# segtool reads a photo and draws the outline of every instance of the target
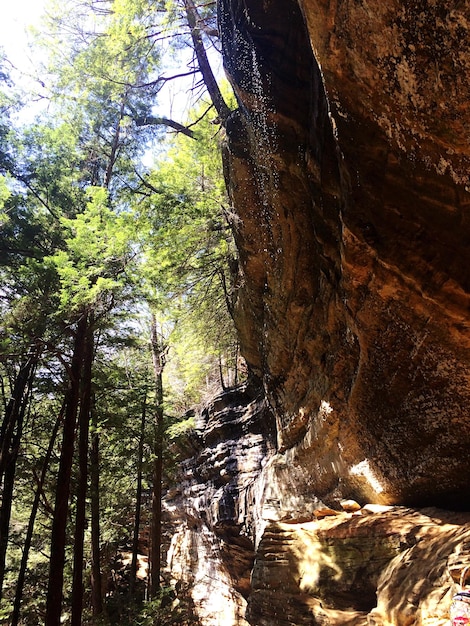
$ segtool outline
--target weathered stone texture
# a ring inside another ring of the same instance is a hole
[[[167,559],[172,578],[190,587],[195,609],[200,618],[200,626],[243,626],[246,601],[251,589],[250,576],[253,564],[256,533],[262,531],[257,503],[259,499],[258,478],[268,460],[274,453],[274,423],[261,392],[248,384],[215,397],[198,418],[195,430],[189,437],[181,453],[184,459],[180,466],[178,487],[165,496],[166,523],[174,530]]]
[[[276,418],[279,448],[289,454],[289,463],[302,466],[312,494],[331,503],[350,495],[361,501],[423,505],[429,503],[458,507],[470,496],[470,390],[468,296],[470,279],[469,212],[470,118],[468,28],[470,17],[469,2],[406,2],[294,0],[219,0],[225,63],[241,105],[227,125],[226,177],[237,216],[233,226],[240,256],[236,312],[243,351],[252,370],[260,377]]]
[[[414,510],[403,507],[368,505],[361,507],[354,501],[342,501],[343,511],[335,511],[305,492],[305,481],[283,455],[276,454],[272,440],[271,419],[261,396],[248,388],[241,388],[215,398],[198,421],[180,468],[180,488],[166,495],[165,510],[173,520],[173,536],[168,556],[168,566],[173,578],[191,589],[192,601],[201,626],[438,626],[447,626],[449,607],[462,568],[470,560],[470,513],[452,513],[437,509]]]
[[[387,511],[374,513],[342,514],[315,522],[300,524],[272,524],[266,530],[260,544],[253,574],[253,590],[248,602],[247,617],[249,623],[258,626],[322,625],[327,626],[404,626],[410,624],[417,626],[443,626],[448,624],[448,614],[451,597],[457,588],[449,573],[447,565],[449,556],[470,538],[470,527],[468,515],[464,524],[463,519],[435,509],[418,512],[393,506]]]
[[[228,121],[224,161],[226,178],[235,214],[232,226],[239,251],[235,312],[244,357],[260,386],[232,392],[232,398],[220,398],[208,409],[193,441],[192,459],[181,466],[185,477],[168,510],[186,515],[174,538],[170,562],[176,577],[190,578],[204,624],[226,626],[249,623],[255,626],[445,626],[454,584],[449,574],[451,561],[467,546],[464,561],[470,560],[470,521],[467,514],[403,508],[429,505],[468,510],[470,499],[470,361],[469,304],[470,268],[470,94],[470,1],[288,0],[218,0],[225,65],[240,104]],[[347,505],[349,512],[331,516],[345,498],[376,506]],[[218,615],[212,598],[223,597],[224,612]]]

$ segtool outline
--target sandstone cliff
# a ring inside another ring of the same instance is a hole
[[[290,464],[276,452],[274,421],[260,391],[248,384],[215,398],[202,413],[185,447],[186,459],[181,463],[179,487],[166,495],[165,508],[172,535],[168,558],[168,570],[173,579],[191,590],[192,600],[201,626],[448,626],[449,606],[463,565],[470,563],[470,513],[450,513],[436,508],[416,510],[399,506],[367,505],[362,507],[350,500],[341,502],[337,511],[327,507],[314,495],[315,485],[308,492],[303,467]]]
[[[468,293],[470,273],[469,179],[470,121],[468,28],[470,17],[469,2],[427,1],[411,3],[373,0],[267,0],[220,0],[220,17],[226,67],[241,105],[228,124],[228,143],[225,155],[227,181],[238,218],[233,224],[241,258],[237,294],[237,322],[245,355],[253,371],[260,377],[277,421],[279,447],[297,464],[303,464],[317,495],[331,501],[341,496],[386,503],[465,506],[470,494],[469,346]]]
[[[200,602],[224,596],[227,615],[220,619],[215,608],[206,606],[206,624],[272,626],[311,624],[445,624],[452,587],[448,561],[465,548],[469,530],[468,518],[441,509],[468,510],[470,493],[469,278],[470,142],[469,43],[470,5],[468,1],[420,0],[416,2],[364,0],[218,0],[225,67],[236,92],[240,108],[228,120],[224,163],[234,213],[233,227],[240,257],[234,297],[237,325],[244,355],[258,386],[241,392],[249,413],[239,418],[228,409],[226,424],[214,408],[208,410],[181,492],[171,506],[186,505],[185,522],[175,537],[171,561],[174,572],[200,571]],[[368,507],[322,519],[328,508],[339,511],[343,500],[394,506],[379,512]]]

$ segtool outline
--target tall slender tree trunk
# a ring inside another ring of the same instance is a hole
[[[66,401],[61,452],[57,480],[54,512],[51,536],[51,551],[49,565],[49,576],[46,609],[45,626],[60,626],[62,606],[66,540],[66,531],[69,502],[71,473],[75,440],[75,433],[80,394],[80,382],[87,332],[87,315],[82,315],[77,325],[70,371],[70,378]]]
[[[218,358],[219,370],[219,380],[223,391],[227,391],[228,388],[225,383],[224,376],[223,367],[222,356],[220,353]]]
[[[0,511],[0,584],[0,590],[3,590],[3,585],[5,573],[6,559],[6,554],[8,545],[9,529],[15,475],[16,463],[14,457],[7,466],[4,476],[4,480],[2,496],[2,505]],[[17,455],[16,451],[12,451],[12,457]],[[2,597],[3,593],[0,593],[0,598]]]
[[[89,430],[92,390],[92,370],[94,345],[92,316],[90,315],[88,320],[83,357],[83,366],[81,378],[80,406],[78,419],[79,429],[78,454],[78,482],[74,539],[74,553],[71,622],[72,626],[81,626],[82,619],[84,590],[83,586],[84,552],[84,538],[86,522],[86,499],[88,483],[88,456]]]
[[[54,426],[44,460],[34,499],[32,506],[25,539],[19,573],[16,588],[15,596],[11,618],[11,626],[18,626],[19,621],[21,604],[28,560],[29,556],[29,551],[31,546],[35,522],[46,476],[55,444],[60,425],[62,422],[64,414],[65,402]]]
[[[97,617],[102,614],[104,605],[102,591],[102,583],[100,553],[100,484],[99,486],[100,473],[99,434],[97,430],[97,425],[96,414],[94,410],[94,401],[92,400],[91,414],[92,424],[92,438],[90,454],[90,491],[91,513],[91,554],[92,558],[91,565],[91,593],[93,616]]]
[[[141,518],[142,486],[143,464],[143,456],[145,436],[146,412],[147,391],[145,395],[142,408],[137,465],[137,477],[136,500],[133,537],[131,566],[130,577],[130,593],[134,595],[135,589],[137,569],[138,546]]]
[[[156,597],[160,588],[161,560],[162,538],[162,478],[163,470],[162,447],[162,439],[157,425],[156,432],[156,439],[154,452],[155,456],[153,465],[152,480],[153,484],[152,503],[151,547],[150,580],[150,598]],[[159,420],[158,414],[161,409],[156,409],[157,414],[156,419]]]
[[[151,344],[155,390],[155,430],[154,459],[152,477],[153,488],[152,495],[152,510],[150,568],[150,579],[149,594],[151,598],[155,597],[160,589],[162,534],[162,488],[163,466],[163,432],[164,428],[163,419],[163,386],[162,377],[165,360],[166,349],[158,335],[158,330],[156,316],[152,313],[151,322]]]
[[[3,594],[3,586],[5,574],[6,557],[9,535],[9,531],[17,461],[22,437],[24,421],[35,373],[37,358],[29,360],[29,366],[23,369],[21,375],[21,383],[15,386],[15,393],[19,394],[14,400],[14,409],[10,418],[13,422],[13,430],[7,435],[9,440],[2,451],[4,461],[2,498],[0,510],[0,599]]]
[[[23,405],[27,388],[38,359],[37,355],[33,356],[29,356],[25,362],[21,365],[15,380],[11,396],[7,404],[4,417],[0,431],[0,485],[5,472],[6,466],[10,458],[10,445],[13,437],[19,414]]]

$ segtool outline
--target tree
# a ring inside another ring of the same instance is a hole
[[[38,361],[37,356],[32,355],[21,368],[14,385],[13,394],[7,405],[1,431],[1,439],[2,443],[0,459],[1,469],[1,475],[3,479],[2,500],[0,511],[0,591],[3,587],[5,571],[5,562],[7,547],[16,467],[22,435],[28,400],[30,394],[36,366]]]
[[[164,156],[145,181],[151,192],[139,205],[137,214],[139,231],[146,244],[146,264],[143,270],[147,283],[157,287],[162,301],[169,307],[170,316],[177,321],[173,336],[176,342],[184,344],[184,350],[177,351],[182,367],[188,374],[193,364],[184,362],[184,353],[196,366],[204,381],[209,369],[219,372],[219,355],[229,362],[228,354],[236,353],[236,336],[231,316],[233,292],[231,287],[237,262],[235,248],[228,220],[229,208],[223,178],[217,128],[207,116],[198,123],[197,141],[189,142],[183,137],[176,139],[174,148]],[[197,120],[206,106],[203,102],[192,115]],[[202,354],[213,356],[207,363]],[[201,386],[201,378],[196,385]]]
[[[20,609],[23,595],[23,591],[26,575],[26,571],[28,559],[33,537],[34,526],[40,503],[41,495],[44,487],[46,476],[56,441],[56,439],[64,413],[64,404],[55,423],[44,459],[41,472],[32,506],[22,553],[21,564],[18,576],[13,607],[13,611],[11,617],[11,626],[17,626],[20,618]]]
[[[156,314],[151,312],[151,323],[150,338],[154,380],[155,405],[154,440],[154,455],[152,479],[152,513],[151,536],[150,580],[149,593],[151,598],[155,598],[160,588],[162,533],[162,500],[164,425],[163,396],[163,373],[168,347],[158,327]]]
[[[76,513],[74,537],[74,555],[72,597],[72,626],[81,626],[82,620],[84,588],[83,590],[83,582],[84,539],[86,523],[86,504],[88,484],[89,427],[92,402],[92,371],[94,355],[94,326],[93,313],[90,312],[84,344],[82,379],[80,394],[80,405],[78,417],[78,429],[79,433],[78,450],[78,485],[76,499]]]
[[[66,539],[66,533],[72,464],[74,449],[76,422],[80,399],[80,387],[86,342],[88,321],[86,315],[82,315],[78,322],[75,337],[74,346],[70,369],[70,380],[65,402],[66,402],[60,460],[56,486],[54,512],[51,536],[51,550],[49,562],[49,575],[45,626],[55,626],[60,624],[62,605],[62,594],[64,574]]]
[[[1,429],[0,464],[0,480],[3,484],[2,501],[0,512],[0,589],[3,588],[6,552],[7,548],[16,468],[26,420],[30,406],[34,381],[40,363],[57,339],[56,332],[48,326],[48,317],[52,314],[55,304],[55,275],[42,263],[54,237],[54,229],[49,230],[51,213],[45,211],[45,202],[40,203],[41,210],[37,211],[37,197],[27,186],[25,190],[17,185],[23,181],[13,179],[14,168],[10,162],[10,174],[4,187],[2,202],[2,229],[0,233],[0,276],[2,280],[2,290],[1,295],[2,321],[0,328],[1,357],[0,362],[1,388],[4,410]],[[9,152],[14,154],[13,140]]]
[[[220,123],[225,126],[227,119],[231,112],[230,108],[227,104],[217,81],[215,77],[208,59],[205,46],[202,35],[204,28],[202,28],[203,21],[199,16],[197,7],[192,0],[183,0],[188,24],[199,69],[213,105],[218,113]]]
[[[38,515],[48,525],[52,516],[46,624],[56,626],[61,618],[69,533],[68,520],[75,513],[72,624],[83,622],[83,563],[87,548],[84,541],[87,510],[88,466],[90,462],[94,614],[102,611],[100,576],[100,533],[117,541],[131,534],[126,517],[134,506],[134,556],[140,510],[139,493],[146,479],[145,450],[152,446],[154,502],[151,594],[158,595],[161,564],[161,491],[165,469],[165,429],[170,407],[181,409],[197,396],[191,392],[176,401],[171,376],[195,370],[200,357],[187,357],[174,345],[172,369],[164,366],[168,348],[160,339],[154,317],[148,367],[153,356],[152,394],[147,371],[133,390],[127,388],[129,415],[123,414],[118,334],[123,334],[125,321],[136,298],[154,303],[148,292],[158,293],[158,310],[170,313],[173,336],[203,354],[207,372],[215,372],[220,351],[226,356],[235,341],[228,306],[231,302],[231,265],[235,264],[233,244],[225,215],[228,211],[219,159],[207,152],[229,110],[222,91],[210,88],[218,113],[215,119],[210,101],[203,104],[186,125],[159,115],[152,108],[160,89],[171,79],[161,69],[160,54],[173,28],[166,20],[168,6],[144,0],[91,3],[62,2],[49,41],[51,63],[43,80],[50,85],[50,120],[32,125],[0,155],[0,169],[6,176],[0,179],[0,274],[3,284],[0,300],[2,311],[0,374],[5,408],[0,468],[6,470],[0,521],[0,555],[6,550],[14,480],[19,486],[28,484],[26,454],[38,443],[47,450],[36,493],[28,495],[31,512],[20,569],[13,618],[18,621],[29,547],[34,544],[34,521]],[[184,8],[191,27],[177,36],[193,43],[205,79],[208,75],[203,10],[187,2]],[[158,162],[158,170],[148,173],[139,158],[162,135],[162,127],[182,131],[176,152]],[[24,427],[32,407],[47,426],[45,396],[64,406],[51,438],[41,432],[40,437]],[[121,477],[123,493],[120,499],[100,491],[100,473]],[[114,466],[112,447],[117,446],[131,459],[124,469]],[[141,403],[154,412],[154,433],[150,438]],[[139,440],[138,454],[122,441],[126,430]],[[48,460],[56,478],[55,483],[46,480]],[[115,435],[101,426],[114,421]],[[163,389],[174,402],[164,406]],[[44,371],[53,373],[46,390]],[[112,412],[107,399],[115,393]],[[131,477],[137,471],[137,490]],[[61,435],[60,448],[53,443]],[[92,423],[90,458],[90,419]]]
[[[141,422],[138,443],[137,470],[136,500],[135,505],[134,523],[132,541],[132,556],[130,572],[130,577],[129,590],[132,597],[135,593],[135,589],[137,570],[138,548],[141,520],[142,494],[143,470],[144,449],[145,443],[145,436],[147,409],[147,389],[145,389],[142,405],[141,416]]]
[[[85,209],[73,219],[62,218],[63,225],[71,234],[65,238],[66,247],[50,257],[50,262],[54,264],[61,282],[60,296],[61,310],[75,327],[75,339],[65,417],[60,465],[59,469],[52,531],[49,585],[46,620],[47,626],[59,624],[61,611],[65,546],[65,535],[77,414],[79,422],[79,460],[80,474],[76,518],[75,539],[74,582],[72,592],[72,623],[81,623],[82,607],[83,545],[85,521],[85,504],[87,488],[88,435],[92,390],[91,386],[94,342],[93,337],[97,324],[102,323],[113,309],[119,292],[125,289],[125,271],[133,256],[125,225],[127,221],[126,216],[118,216],[106,206],[108,199],[107,190],[102,188],[90,188],[90,200]]]
[[[96,399],[95,395],[92,391],[92,400],[90,410],[91,414],[92,428],[91,437],[92,441],[90,453],[90,496],[91,518],[91,560],[92,564],[91,581],[91,589],[93,616],[98,617],[103,613],[104,604],[102,592],[102,581],[100,551],[100,440],[98,426],[98,420],[95,409]]]

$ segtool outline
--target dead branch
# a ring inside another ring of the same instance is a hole
[[[134,119],[136,126],[159,125],[163,125],[168,126],[176,130],[176,131],[186,135],[194,139],[194,133],[192,130],[177,122],[164,117],[145,116],[141,116]]]

